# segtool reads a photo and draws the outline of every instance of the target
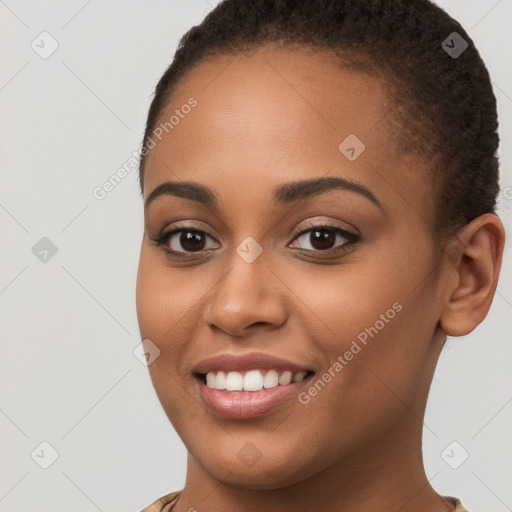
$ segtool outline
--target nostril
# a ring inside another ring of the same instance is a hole
[[[257,321],[250,325],[250,327],[254,326],[258,326],[262,325],[264,326],[268,325],[268,322],[262,321]]]

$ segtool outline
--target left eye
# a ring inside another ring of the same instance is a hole
[[[317,226],[302,232],[294,239],[299,243],[298,248],[315,251],[327,251],[343,247],[355,241],[357,236],[343,229],[332,226]],[[335,244],[337,240],[339,244]]]

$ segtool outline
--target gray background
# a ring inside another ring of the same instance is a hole
[[[101,201],[94,198],[91,191],[106,181],[138,149],[153,87],[172,57],[179,37],[217,4],[214,0],[146,1],[72,1],[0,0],[0,100],[1,104],[0,199],[1,248],[0,261],[1,354],[0,361],[0,511],[136,511],[163,494],[183,488],[187,453],[163,412],[152,387],[147,369],[132,353],[140,341],[135,308],[135,283],[143,221],[135,170]],[[512,345],[509,340],[512,310],[512,273],[510,251],[506,255],[497,293],[488,318],[468,337],[451,339],[443,354],[435,376],[425,422],[424,447],[427,475],[440,493],[460,496],[470,511],[512,511]],[[502,174],[499,213],[506,226],[510,250],[512,207],[512,76],[510,67],[512,0],[443,0],[438,3],[463,24],[480,50],[490,70],[500,108]],[[60,46],[45,60],[30,46],[34,40],[47,51],[52,41],[41,42],[39,34],[46,30]],[[58,250],[43,263],[31,249],[46,236]],[[51,462],[51,450],[42,441],[49,443],[59,456],[46,470],[39,465]],[[469,457],[460,465],[467,450]]]

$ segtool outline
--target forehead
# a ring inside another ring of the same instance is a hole
[[[192,180],[207,184],[221,196],[224,185],[236,183],[239,187],[256,192],[283,182],[302,178],[339,175],[377,188],[377,195],[410,195],[420,185],[424,191],[426,174],[417,161],[405,158],[394,139],[388,120],[393,111],[385,80],[379,73],[373,75],[342,66],[332,53],[268,47],[249,54],[223,55],[200,63],[187,73],[174,92],[158,122],[165,123],[174,115],[174,123],[155,140],[156,145],[148,155],[144,185],[146,196],[163,181]],[[355,143],[356,152],[364,150],[355,160],[350,160],[343,151]],[[183,108],[191,98],[198,103],[192,109]]]

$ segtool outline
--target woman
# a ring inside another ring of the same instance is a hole
[[[164,410],[189,452],[185,487],[153,502],[144,512],[333,510],[426,511],[466,510],[458,498],[436,493],[423,469],[421,437],[425,407],[434,370],[446,337],[467,335],[483,321],[491,304],[501,268],[505,229],[494,210],[498,186],[496,103],[485,66],[467,33],[441,9],[427,0],[254,0],[225,0],[183,37],[173,61],[157,85],[147,120],[139,174],[146,221],[137,282],[137,312],[142,339],[159,354],[149,366],[151,378]]]

